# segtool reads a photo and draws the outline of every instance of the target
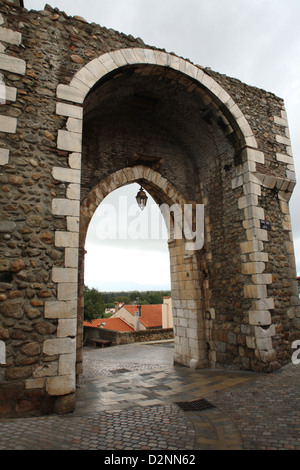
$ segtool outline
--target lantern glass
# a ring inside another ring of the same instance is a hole
[[[142,187],[141,187],[136,197],[137,203],[141,210],[144,210],[147,204],[148,198],[145,192]]]

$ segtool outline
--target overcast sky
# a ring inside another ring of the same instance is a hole
[[[288,116],[298,182],[300,178],[300,134],[299,130],[300,98],[300,0],[108,0],[48,0],[50,5],[64,11],[71,16],[79,15],[87,20],[115,30],[141,38],[147,44],[155,46],[189,59],[193,62],[238,79],[247,84],[255,86],[274,93],[285,100]],[[100,218],[94,221],[89,236],[86,275],[87,281],[104,290],[114,290],[123,285],[125,289],[135,287],[134,282],[141,283],[146,278],[145,289],[169,287],[169,264],[166,240],[147,243],[147,251],[143,249],[129,252],[133,245],[123,243],[123,250],[117,250],[117,245],[112,239],[108,244],[96,237]],[[299,213],[300,187],[296,186],[291,202],[291,210],[298,275],[300,275],[300,217]],[[42,0],[23,0],[27,9],[42,10],[46,2]],[[127,269],[121,279],[116,279],[116,267],[119,263]],[[100,273],[103,263],[107,270],[102,280]],[[139,187],[135,187],[131,194],[133,199]],[[116,201],[116,195],[112,195],[112,200]],[[118,283],[126,278],[128,282]],[[112,256],[116,252],[117,260]],[[97,270],[94,269],[96,259]],[[115,279],[114,284],[109,281]]]

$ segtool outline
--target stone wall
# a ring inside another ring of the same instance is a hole
[[[119,332],[112,330],[98,328],[84,327],[84,345],[93,344],[91,340],[98,339],[111,341],[113,346],[135,343],[139,342],[154,342],[174,339],[173,329],[156,329],[144,330],[128,332]]]
[[[84,244],[89,223],[96,209],[106,195],[122,185],[140,181],[159,204],[203,204],[205,209],[205,240],[202,250],[188,251],[185,239],[169,242],[176,361],[187,366],[232,368],[270,372],[291,360],[291,342],[299,336],[299,301],[288,203],[296,182],[287,118],[282,100],[274,95],[143,43],[143,41],[66,14],[48,6],[40,13],[1,2],[0,14],[0,340],[5,344],[7,363],[0,366],[0,416],[17,416],[73,410],[75,402],[76,376],[81,372],[83,333],[82,291],[84,274]]]

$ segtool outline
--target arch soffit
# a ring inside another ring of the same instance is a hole
[[[180,72],[191,78],[200,84],[213,94],[217,100],[226,107],[239,128],[241,133],[244,137],[246,146],[254,149],[258,148],[256,139],[246,118],[238,106],[229,94],[211,77],[200,68],[194,65],[188,61],[171,54],[161,51],[151,49],[133,48],[128,48],[106,53],[91,61],[79,70],[74,76],[69,85],[59,84],[57,88],[57,98],[82,105],[87,95],[98,81],[111,72],[117,69],[130,65],[146,64],[167,67]],[[59,102],[57,105],[57,114],[69,116],[71,120],[74,116],[69,113],[70,110],[64,112]]]

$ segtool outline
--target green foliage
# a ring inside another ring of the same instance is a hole
[[[157,304],[163,304],[163,297],[170,296],[172,292],[168,291],[149,291],[141,292],[137,291],[127,292],[100,292],[94,288],[91,289],[85,286],[84,289],[84,320],[89,321],[93,319],[106,317],[105,312],[106,308],[115,308],[115,302],[124,303],[127,305],[137,301],[142,305]]]
[[[104,318],[105,309],[103,296],[98,290],[94,288],[90,289],[84,285],[84,321],[90,321],[94,319],[100,318]]]
[[[121,295],[121,296],[116,297],[114,301],[117,302],[126,304],[126,305],[131,303],[132,302],[129,297],[125,295]]]
[[[104,300],[105,307],[113,308],[115,306],[115,302],[123,302],[128,305],[134,302],[139,298],[139,303],[143,305],[156,304],[163,304],[163,297],[170,296],[172,292],[168,291],[147,291],[143,292],[139,291],[132,291],[130,292],[102,292]]]

